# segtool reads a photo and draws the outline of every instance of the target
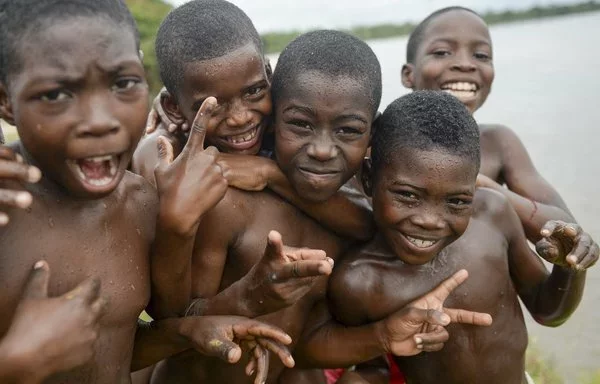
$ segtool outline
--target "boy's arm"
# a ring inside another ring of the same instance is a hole
[[[308,368],[317,367],[321,368],[346,367],[368,361],[384,354],[391,353],[397,356],[410,356],[425,351],[436,351],[441,349],[449,336],[444,327],[452,322],[484,326],[489,326],[493,320],[486,314],[457,309],[444,308],[443,304],[448,295],[468,277],[467,271],[461,270],[442,282],[438,287],[381,320],[358,326],[344,326],[333,319],[325,302],[318,303],[314,309],[300,341],[296,347],[294,356],[298,365]],[[351,307],[358,307],[367,312],[374,299],[369,296],[352,294],[349,289],[339,290],[342,285],[329,287],[329,295],[337,295],[338,300],[348,303],[335,309],[337,318],[338,314],[355,324],[356,319],[351,317],[357,315],[361,311]],[[367,313],[362,313],[359,320],[367,318]],[[339,283],[343,283],[344,279],[340,279]]]
[[[186,144],[187,138],[184,134],[179,132],[175,133],[171,133],[160,126],[156,131],[143,137],[139,143],[133,155],[131,165],[131,171],[143,177],[156,188],[156,181],[154,172],[159,163],[158,139],[162,136],[172,145],[175,158],[180,154]]]
[[[268,187],[286,200],[329,229],[342,236],[362,240],[370,239],[374,231],[374,227],[370,202],[358,188],[353,187],[350,182],[341,188],[337,193],[324,203],[315,203],[307,201],[297,194],[286,177],[273,160],[263,157],[242,155],[220,154],[218,161],[230,186],[245,190],[257,191]]]
[[[507,197],[515,209],[521,221],[528,239],[535,242],[541,239],[540,231],[545,223],[549,220],[560,220],[568,222],[575,222],[575,220],[557,191],[539,174],[523,144],[514,132],[507,127],[496,126],[488,133],[493,136],[494,142],[498,145],[502,164],[501,176],[506,184],[507,189],[485,176],[478,177],[478,185],[490,188],[499,191]]]
[[[158,139],[159,164],[155,171],[159,201],[159,211],[156,225],[155,238],[151,251],[151,265],[152,291],[149,309],[152,316],[157,319],[168,317],[176,317],[184,313],[190,301],[192,279],[191,272],[192,255],[196,234],[202,217],[221,200],[227,190],[227,183],[223,177],[221,168],[216,164],[216,155],[218,151],[214,148],[204,149],[204,140],[206,129],[212,117],[212,112],[216,106],[216,98],[210,97],[203,102],[193,123],[189,138],[181,154],[175,160],[172,145],[162,137]]]
[[[496,212],[497,222],[504,227],[504,231],[508,234],[508,251],[510,274],[518,293],[526,307],[538,323],[548,326],[558,326],[565,322],[576,309],[582,297],[586,274],[585,270],[569,266],[566,260],[567,254],[570,250],[567,245],[569,241],[567,237],[559,238],[555,237],[553,241],[560,240],[563,244],[554,243],[550,248],[546,247],[542,253],[549,258],[556,256],[554,260],[547,260],[555,263],[550,274],[541,260],[530,248],[517,215],[510,203],[503,199]]]

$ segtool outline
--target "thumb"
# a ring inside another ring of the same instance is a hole
[[[217,106],[217,99],[211,96],[204,100],[195,117],[191,127],[189,136],[185,148],[187,150],[196,151],[200,151],[204,150],[204,144],[207,128],[208,121],[212,113]]]
[[[173,162],[174,156],[174,152],[172,144],[163,136],[158,137],[157,146],[158,152],[159,166],[162,167],[167,166]]]
[[[286,259],[284,251],[284,248],[281,234],[275,230],[271,230],[268,235],[268,240],[264,255],[267,258],[271,260],[275,260],[279,259],[284,260]]]
[[[234,363],[238,362],[242,355],[242,351],[240,347],[232,341],[228,339],[224,338],[213,338],[208,343],[208,347],[205,352],[207,356],[217,357],[229,363]]]
[[[46,298],[48,295],[48,286],[50,275],[49,267],[46,261],[38,261],[34,266],[30,274],[25,286],[23,293],[23,298],[35,299]]]

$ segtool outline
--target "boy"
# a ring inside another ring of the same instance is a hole
[[[567,235],[555,237],[552,243],[545,240],[539,243],[543,255],[555,255],[549,261],[556,265],[549,274],[542,262],[529,248],[517,215],[502,194],[486,189],[474,189],[479,168],[479,133],[477,125],[469,113],[457,99],[440,92],[419,91],[400,98],[391,104],[382,115],[372,145],[372,163],[365,174],[365,190],[372,196],[374,215],[378,231],[374,239],[345,257],[332,276],[328,294],[334,316],[346,325],[358,325],[378,320],[410,302],[462,267],[469,271],[471,279],[449,296],[448,302],[458,306],[492,314],[495,323],[488,329],[459,325],[449,325],[450,339],[441,351],[396,359],[410,383],[525,383],[524,363],[527,335],[518,296],[540,324],[556,326],[564,322],[575,309],[581,298],[585,281],[585,271],[595,260],[582,260],[580,269],[572,268],[565,258],[571,245]],[[554,224],[550,222],[544,231]]]
[[[161,76],[168,92],[161,93],[160,102],[166,118],[173,123],[190,126],[203,101],[210,96],[216,97],[219,105],[207,128],[206,144],[215,147],[220,151],[218,161],[230,186],[253,190],[262,189],[266,185],[265,176],[269,175],[269,187],[314,218],[342,235],[367,239],[372,227],[369,208],[364,197],[349,192],[333,195],[327,205],[306,201],[294,191],[274,163],[264,158],[232,157],[227,154],[269,156],[272,152],[272,133],[267,133],[272,111],[270,86],[271,78],[270,68],[264,58],[261,39],[252,22],[241,9],[224,0],[193,0],[175,9],[166,17],[158,33],[156,49]],[[132,170],[155,184],[154,170],[158,163],[157,143],[160,136],[164,136],[173,147],[173,152],[176,157],[187,141],[187,133],[180,131],[172,133],[164,129],[159,130],[143,138],[133,157]],[[248,168],[262,177],[246,177]],[[341,221],[339,212],[349,212],[349,218]]]
[[[445,91],[457,97],[473,113],[483,105],[490,91],[494,76],[492,44],[488,28],[484,20],[472,10],[461,7],[448,7],[436,11],[423,20],[412,32],[407,45],[407,62],[402,68],[402,82],[405,87],[415,90],[429,89]],[[481,174],[478,180],[478,185],[489,187],[505,195],[516,210],[529,240],[535,242],[541,239],[540,230],[548,220],[560,220],[574,223],[574,218],[557,192],[536,170],[525,148],[513,131],[501,125],[480,125],[482,154],[481,159]],[[576,246],[568,261],[573,265],[578,265],[583,261],[597,258],[600,251],[598,245],[576,225],[572,236]]]
[[[365,43],[347,34],[331,31],[319,31],[303,35],[290,44],[282,54],[274,74],[273,93],[275,104],[274,124],[275,138],[275,158],[295,189],[311,201],[323,201],[333,194],[356,172],[367,149],[371,127],[381,96],[380,67],[375,55]],[[230,188],[223,199],[203,217],[195,238],[192,265],[192,296],[205,299],[194,301],[187,313],[215,311],[215,301],[220,300],[220,310],[252,317],[268,313],[278,306],[278,311],[260,318],[285,329],[295,341],[300,336],[315,304],[325,297],[326,278],[304,278],[307,289],[286,303],[267,295],[257,300],[248,300],[246,292],[259,282],[252,279],[255,271],[265,267],[258,260],[265,246],[264,237],[275,227],[290,244],[324,250],[333,259],[347,244],[343,240],[331,234],[291,205],[269,192],[249,193]],[[152,382],[160,383],[216,382],[243,383],[248,380],[240,370],[227,367],[217,361],[190,352],[173,357],[158,365]],[[417,346],[401,325],[410,315],[401,311],[398,316],[359,329],[365,351],[372,357],[379,355],[386,345],[399,353],[416,352]],[[282,364],[272,363],[268,379],[271,384],[278,381],[282,369]],[[270,280],[285,286],[287,279],[283,274],[275,273],[269,276]],[[280,234],[269,233],[269,244],[280,243]],[[446,335],[441,330],[434,337],[437,349]],[[416,332],[424,321],[422,317],[410,324],[418,324],[409,334]],[[486,323],[478,313],[470,323]],[[275,254],[285,257],[279,249]],[[377,336],[377,330],[381,330],[381,337]]]
[[[22,326],[22,304],[16,307],[31,267],[40,255],[53,269],[53,276],[48,285],[49,296],[67,295],[45,302],[47,314],[64,299],[73,302],[65,307],[74,313],[59,313],[64,327],[73,325],[71,332],[77,332],[78,306],[92,306],[86,324],[92,325],[99,314],[104,301],[108,302],[106,313],[101,318],[97,333],[85,327],[80,336],[86,347],[97,337],[93,353],[73,351],[82,354],[69,362],[55,362],[58,370],[72,368],[91,356],[91,360],[79,368],[54,374],[45,382],[76,383],[88,382],[111,383],[128,383],[138,314],[147,306],[150,291],[148,256],[154,233],[157,199],[150,186],[142,179],[125,170],[142,132],[147,112],[147,87],[138,49],[137,27],[123,1],[113,0],[82,1],[75,0],[23,1],[4,3],[0,17],[0,115],[17,127],[21,141],[14,143],[12,149],[44,174],[38,183],[23,186],[34,198],[29,210],[8,209],[12,224],[0,232],[0,279],[4,288],[0,308],[5,315],[0,322],[0,336],[7,332],[13,319]],[[267,330],[269,342],[289,342],[289,338],[281,332],[255,322],[243,324],[245,320],[232,318],[209,319],[190,318],[166,323],[176,330],[162,335],[171,337],[170,347],[181,350],[192,347],[235,361],[241,353],[231,343],[234,337],[261,336],[257,329]],[[36,270],[47,270],[47,264],[41,261]],[[101,281],[103,286],[102,299],[97,299]],[[35,375],[23,379],[35,381],[41,379]],[[43,327],[34,338],[44,337]],[[67,346],[59,345],[55,350],[57,354]],[[183,158],[196,165],[193,158]],[[45,295],[41,287],[37,295]],[[210,169],[210,162],[201,169]]]

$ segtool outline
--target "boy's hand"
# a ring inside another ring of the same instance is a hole
[[[165,126],[168,132],[174,133],[178,130],[184,131],[184,132],[189,130],[189,126],[186,121],[179,125],[171,121],[166,113],[165,113],[161,103],[161,98],[168,94],[168,91],[163,87],[152,103],[152,107],[149,113],[147,120],[146,130],[146,134],[150,134],[157,130],[161,125]]]
[[[458,309],[445,308],[443,305],[449,294],[468,278],[468,271],[460,270],[437,286],[434,290],[417,299],[399,311],[389,316],[382,322],[378,322],[380,338],[387,352],[399,356],[409,356],[417,354],[423,351],[435,351],[441,349],[448,338],[448,333],[443,327],[452,322],[483,326],[488,326],[492,324],[492,317],[488,314]]]
[[[222,170],[216,162],[218,151],[215,147],[204,148],[204,141],[207,127],[210,121],[211,115],[217,105],[215,97],[209,97],[202,104],[194,120],[188,140],[182,152],[177,158],[173,160],[173,146],[163,137],[158,138],[159,162],[155,170],[155,175],[160,201],[160,219],[163,226],[171,228],[181,235],[188,236],[195,236],[196,229],[203,214],[216,205],[225,195],[227,188],[227,182],[223,176]]]
[[[590,235],[582,230],[578,224],[565,222],[556,220],[550,220],[544,226],[541,231],[542,239],[536,243],[536,250],[540,256],[549,262],[567,268],[572,268],[578,270],[584,270],[594,265],[598,260],[600,250],[597,243],[593,241]]]
[[[502,188],[502,186],[494,180],[480,173],[477,177],[476,183],[476,187],[484,187],[498,190],[496,189]]]
[[[276,311],[285,308],[294,303],[312,289],[316,277],[329,275],[332,271],[334,261],[327,257],[325,251],[300,248],[284,247],[281,235],[275,231],[271,231],[268,236],[268,242],[263,257],[251,270],[246,277],[250,279],[250,285],[248,289],[248,301],[256,316]]]
[[[28,375],[34,375],[42,379],[52,374],[72,369],[89,361],[94,356],[94,343],[98,337],[99,321],[105,309],[106,303],[99,295],[100,289],[100,280],[86,280],[71,291],[59,297],[49,298],[47,293],[50,274],[48,263],[39,260],[35,265],[25,286],[21,300],[18,305],[10,328],[3,342],[13,346],[13,356],[19,356],[29,363],[25,369]]]
[[[41,171],[36,167],[24,164],[21,157],[19,156],[9,147],[2,145],[0,147],[0,226],[6,225],[9,221],[9,217],[4,211],[5,207],[28,208],[32,202],[32,197],[29,192],[20,190],[20,183],[37,183],[41,178]]]
[[[227,180],[229,186],[243,190],[250,191],[260,191],[267,187],[268,181],[269,168],[277,166],[274,161],[260,156],[242,155],[238,155],[219,153],[217,161],[223,170],[223,174]]]
[[[250,361],[246,368],[246,372],[249,376],[256,373],[255,384],[266,382],[269,365],[269,352],[275,353],[287,367],[292,368],[295,363],[289,351],[284,345],[289,345],[292,341],[289,335],[278,328],[258,321],[236,316],[189,316],[181,319],[182,323],[180,333],[188,339],[194,349],[206,355],[220,358],[230,363],[237,363],[242,355],[242,347],[250,351],[251,355]]]

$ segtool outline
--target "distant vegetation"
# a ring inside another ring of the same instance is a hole
[[[142,39],[142,49],[145,55],[144,61],[152,94],[156,93],[161,86],[154,49],[155,35],[160,23],[172,7],[161,0],[126,0],[126,1],[138,23]],[[600,1],[588,1],[579,4],[563,5],[551,5],[543,7],[534,7],[528,10],[518,11],[488,12],[482,15],[489,24],[494,24],[557,16],[594,11],[600,10]],[[364,40],[384,38],[406,35],[410,33],[415,24],[409,22],[401,24],[384,24],[373,26],[358,26],[347,31]],[[279,52],[293,39],[303,31],[289,31],[287,32],[278,32],[266,33],[262,36],[266,52],[271,53]]]

